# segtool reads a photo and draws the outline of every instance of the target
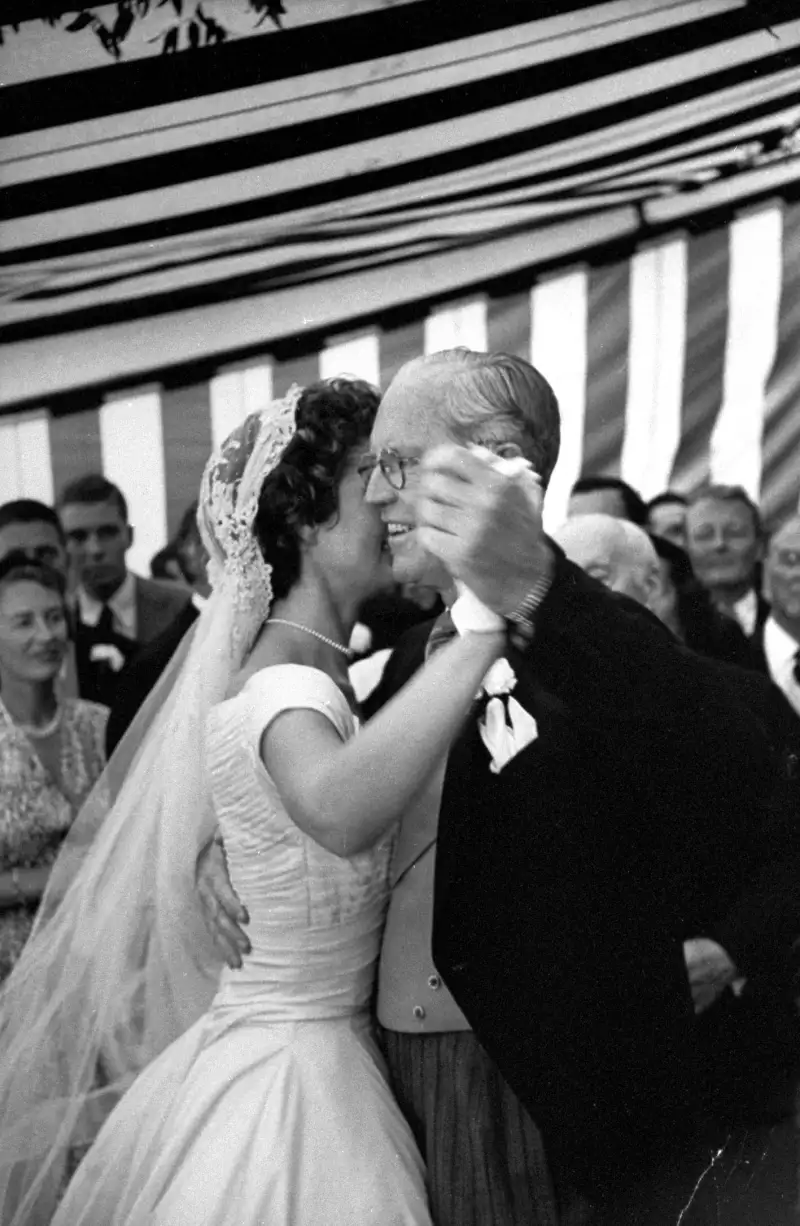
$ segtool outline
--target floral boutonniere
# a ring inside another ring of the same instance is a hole
[[[502,658],[494,662],[484,679],[479,697],[486,695],[488,699],[485,710],[479,724],[480,735],[491,756],[490,770],[497,775],[507,763],[539,735],[536,721],[511,695],[517,683],[516,675],[506,659]]]
[[[114,673],[120,671],[125,663],[125,657],[121,650],[115,646],[110,644],[96,644],[91,647],[89,656],[90,662],[101,662],[107,664]]]

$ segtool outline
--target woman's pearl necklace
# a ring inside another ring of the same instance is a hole
[[[302,631],[315,637],[327,645],[339,651],[348,656],[352,654],[350,648],[343,645],[313,629],[303,625],[283,618],[268,618],[266,624],[282,624]]]

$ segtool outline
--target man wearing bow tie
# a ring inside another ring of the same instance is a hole
[[[486,723],[493,696],[480,701],[442,767],[403,819],[392,866],[393,889],[381,954],[377,1003],[393,1085],[427,1162],[432,1215],[438,1226],[528,1226],[645,1222],[631,1196],[670,1162],[678,1172],[668,1194],[687,1195],[706,1155],[694,1142],[695,1018],[682,952],[681,915],[688,850],[699,820],[721,821],[732,803],[762,804],[772,769],[766,739],[754,718],[706,675],[647,612],[589,581],[541,532],[541,496],[558,458],[559,414],[553,391],[535,368],[515,356],[454,350],[417,360],[402,368],[383,398],[362,469],[367,500],[382,508],[396,581],[434,587],[452,606],[460,579],[487,608],[469,615],[502,617],[508,628],[507,668],[497,699],[511,697],[529,719],[515,721],[508,698],[510,753],[496,754]],[[410,632],[394,651],[369,709],[388,699],[460,624],[455,612]],[[231,935],[236,904],[201,866],[201,885],[219,932]],[[675,1222],[672,1201],[657,1222]],[[528,467],[497,464],[523,457]]]

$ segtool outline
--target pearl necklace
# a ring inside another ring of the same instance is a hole
[[[47,724],[41,725],[33,725],[21,723],[17,724],[18,729],[31,739],[45,739],[55,733],[61,722],[63,711],[63,707],[59,704],[53,717]]]
[[[343,645],[313,629],[296,622],[281,618],[268,618],[266,624],[282,624],[305,632],[315,637],[327,645],[348,656],[352,654],[351,649]]]

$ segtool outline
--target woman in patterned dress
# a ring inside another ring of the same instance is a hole
[[[52,864],[77,811],[106,765],[103,747],[107,708],[77,699],[59,700],[56,681],[68,646],[67,614],[63,579],[54,569],[15,551],[0,564],[0,982],[8,976],[29,935]]]

